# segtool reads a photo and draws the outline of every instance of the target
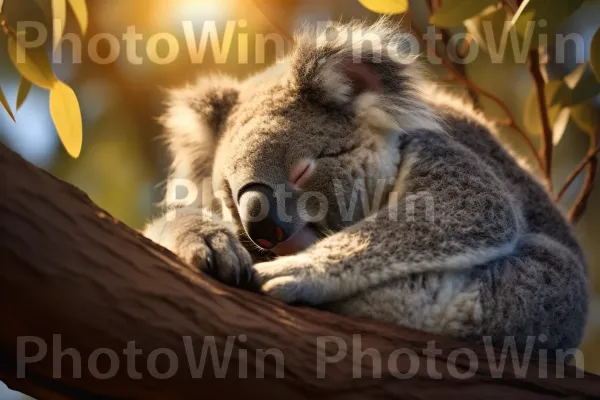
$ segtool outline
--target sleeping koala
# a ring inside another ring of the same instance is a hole
[[[202,195],[194,204],[182,204],[148,225],[145,234],[196,267],[229,284],[257,288],[260,292],[291,304],[306,304],[350,316],[365,317],[456,337],[473,338],[491,337],[495,344],[510,335],[523,348],[529,336],[546,335],[546,340],[536,346],[554,349],[579,346],[587,312],[587,273],[583,254],[571,230],[544,188],[496,140],[493,127],[482,115],[424,81],[415,60],[400,50],[406,36],[385,21],[372,25],[333,25],[324,32],[299,34],[294,50],[284,61],[242,82],[222,76],[200,79],[196,84],[172,92],[164,121],[168,146],[174,159],[173,177],[185,178],[197,185]]]

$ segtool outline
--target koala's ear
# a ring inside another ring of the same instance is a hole
[[[412,43],[399,27],[386,20],[370,25],[357,23],[345,24],[331,24],[321,32],[307,31],[297,37],[295,51],[291,54],[292,72],[296,87],[312,100],[349,110],[364,123],[387,129],[412,129],[423,126],[423,121],[437,121],[425,99],[421,68],[414,55],[411,55],[405,45]]]
[[[212,76],[198,79],[195,84],[169,91],[167,103],[167,109],[160,121],[166,129],[165,135],[166,141],[173,157],[173,167],[178,176],[207,176],[210,172],[216,143],[232,109],[238,103],[239,91],[239,82],[232,78],[224,76]]]

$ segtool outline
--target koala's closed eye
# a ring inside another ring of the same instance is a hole
[[[317,159],[326,158],[334,158],[342,156],[353,152],[360,148],[360,144],[354,144],[354,143],[349,146],[342,147],[341,149],[335,150],[326,148],[321,151],[317,157]]]

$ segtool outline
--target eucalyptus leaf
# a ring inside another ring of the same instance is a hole
[[[590,53],[590,63],[598,81],[600,81],[600,27],[596,32],[591,42]]]
[[[495,0],[457,0],[455,1],[445,1],[442,5],[430,18],[430,23],[434,24],[440,27],[449,28],[461,25],[466,20],[482,12],[489,7],[494,6],[499,2]]]
[[[600,94],[600,82],[598,82],[588,63],[585,63],[576,68],[575,70],[566,77],[559,88],[554,94],[551,101],[552,105],[558,104],[567,107],[576,105],[591,99]]]
[[[359,0],[360,3],[366,8],[374,12],[382,14],[399,14],[404,13],[408,10],[409,4],[409,0]]]
[[[588,134],[593,135],[597,132],[600,127],[600,112],[591,101],[588,101],[577,105],[570,108],[572,118],[579,127]]]
[[[508,14],[504,8],[500,7],[476,16],[463,22],[467,30],[473,37],[479,47],[484,51],[489,54],[493,63],[502,63],[507,62],[514,63],[516,54],[513,52],[511,36],[515,36],[513,32],[509,32],[509,22]]]
[[[530,48],[546,45],[554,41],[554,36],[560,24],[568,18],[572,14],[583,4],[585,0],[564,0],[560,1],[552,0],[526,0],[521,5],[513,17],[512,24],[520,35],[521,37],[526,38],[531,37],[531,40],[527,39],[526,45]]]
[[[0,103],[8,114],[10,118],[14,121],[15,121],[15,118],[13,113],[7,100],[3,91],[1,87],[0,88]]]
[[[74,158],[78,157],[81,151],[83,130],[82,125],[82,119],[78,100],[74,92],[69,86],[62,82],[58,81],[54,86],[50,92],[50,110],[53,121],[62,143],[70,156]]]
[[[88,25],[88,11],[85,0],[68,0],[70,6],[77,20],[81,30],[82,34],[85,35],[87,31]]]
[[[48,56],[43,47],[39,47],[26,49],[20,44],[18,37],[9,36],[8,43],[8,50],[9,56],[13,64],[23,77],[36,85],[50,90],[57,81],[49,61]]]
[[[16,106],[16,110],[18,111],[24,103],[28,96],[30,92],[32,85],[30,81],[23,77],[21,77],[19,84],[17,95]]]
[[[66,0],[52,0],[53,29],[53,47],[55,50],[58,46],[63,35],[66,23]]]

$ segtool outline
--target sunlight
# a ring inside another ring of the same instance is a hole
[[[217,21],[226,19],[230,13],[232,4],[232,0],[180,0],[175,2],[168,2],[169,10],[172,19],[177,23],[181,21],[196,21],[213,20]]]

